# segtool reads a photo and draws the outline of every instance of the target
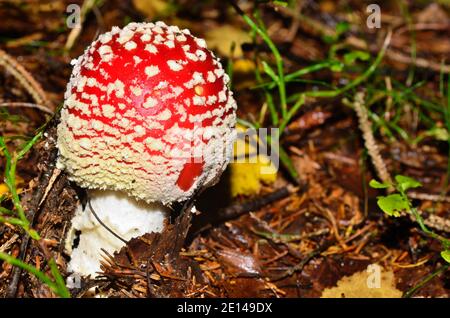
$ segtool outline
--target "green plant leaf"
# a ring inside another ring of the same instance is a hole
[[[399,188],[403,191],[413,188],[421,187],[422,185],[420,182],[412,178],[406,176],[400,175],[396,175],[395,178]]]
[[[328,44],[332,44],[337,42],[341,36],[343,34],[346,32],[350,29],[350,24],[347,22],[343,21],[338,23],[335,28],[335,33],[332,35],[324,35],[322,38],[324,42]]]
[[[390,216],[398,217],[402,211],[406,211],[409,209],[408,202],[399,194],[390,194],[392,195],[378,197],[377,203],[381,210]]]
[[[354,64],[356,60],[359,60],[366,61],[370,59],[370,54],[364,51],[356,50],[345,54],[344,57],[344,61],[346,65],[350,65]]]
[[[40,236],[38,232],[32,229],[31,228],[28,232],[31,238],[33,238],[35,240],[39,240],[40,238]]]
[[[71,296],[70,295],[64,285],[64,289],[68,292],[63,294],[59,294],[59,289],[55,282],[51,281],[53,280],[43,272],[37,269],[36,267],[22,261],[6,253],[0,252],[0,259],[7,262],[12,265],[23,269],[29,272],[48,286],[57,294],[62,297],[67,297],[67,295]]]
[[[440,253],[440,254],[443,259],[448,263],[450,263],[450,250],[445,250]]]
[[[447,129],[440,127],[434,127],[427,132],[426,133],[427,136],[433,137],[437,140],[442,141],[448,141],[450,138],[449,133],[447,130]]]
[[[330,70],[333,72],[342,72],[342,71],[344,67],[344,63],[343,63],[339,61],[332,61],[330,65]]]
[[[348,22],[344,21],[340,22],[336,25],[336,32],[338,36],[339,36],[346,32],[350,29],[350,24]]]
[[[291,159],[284,149],[280,146],[279,150],[279,154],[281,162],[286,169],[294,180],[298,180],[299,175]]]
[[[335,42],[336,42],[336,37],[331,36],[327,35],[324,35],[322,38],[325,43],[327,44],[331,44]]]
[[[276,5],[284,7],[288,7],[289,5],[290,4],[286,1],[273,1],[273,4]]]
[[[389,188],[391,185],[387,183],[382,183],[373,179],[369,182],[369,186],[376,189],[382,189]]]
[[[263,68],[266,74],[268,74],[274,82],[276,82],[278,81],[278,77],[275,72],[269,65],[267,62],[263,61],[262,62]]]

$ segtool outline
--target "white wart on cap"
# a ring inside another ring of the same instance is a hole
[[[65,101],[58,130],[59,166],[67,171],[71,179],[83,188],[117,190],[147,202],[160,202],[164,204],[188,199],[196,189],[213,184],[225,168],[231,156],[233,142],[235,138],[236,104],[227,86],[228,78],[217,58],[206,47],[205,41],[192,36],[189,31],[159,23],[131,23],[122,29],[115,27],[111,31],[100,36],[74,63],[74,68],[65,96]]]

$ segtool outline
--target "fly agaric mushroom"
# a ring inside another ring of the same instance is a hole
[[[65,100],[58,129],[58,168],[66,171],[70,180],[87,190],[92,208],[105,225],[125,241],[152,231],[157,232],[163,229],[167,208],[171,203],[188,200],[195,191],[214,184],[229,162],[235,137],[236,104],[227,85],[229,79],[217,58],[207,49],[205,41],[191,35],[189,31],[160,22],[152,23],[131,23],[122,29],[116,27],[102,35],[88,47],[82,56],[72,62],[74,68],[65,95]],[[78,208],[66,241],[66,248],[71,256],[68,270],[81,275],[93,275],[100,270],[100,248],[112,253],[125,244],[102,226],[87,206]],[[72,247],[76,234],[80,233],[78,247]]]

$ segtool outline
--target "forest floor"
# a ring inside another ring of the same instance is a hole
[[[71,290],[72,296],[88,296],[93,287],[107,295],[118,297],[172,296],[193,297],[450,297],[450,251],[444,240],[450,234],[449,160],[450,102],[450,5],[444,1],[381,1],[381,27],[370,28],[366,3],[362,1],[236,1],[244,15],[228,1],[144,1],[138,0],[70,1],[0,1],[0,126],[4,156],[0,168],[7,176],[0,188],[2,209],[0,215],[0,251],[24,262],[58,284],[51,259],[65,278],[68,258],[64,251],[64,236],[77,203],[77,189],[64,174],[55,174],[55,126],[59,116],[52,117],[63,103],[65,89],[72,70],[70,63],[101,33],[133,21],[162,21],[190,29],[192,33],[207,40],[208,45],[221,59],[232,79],[241,127],[277,127],[281,129],[280,168],[271,177],[262,176],[247,166],[243,170],[232,164],[217,185],[202,193],[195,204],[200,213],[191,219],[181,216],[160,235],[152,234],[130,241],[125,248],[105,260],[103,275],[96,279],[84,279],[78,289]],[[56,292],[27,270],[18,270],[10,262],[0,262],[0,296],[37,297],[54,296]],[[16,189],[30,226],[40,234],[40,240],[27,236],[21,227],[5,221],[6,211],[18,209],[11,188]],[[389,210],[395,202],[389,201],[384,213],[376,203],[379,198],[398,193],[403,181],[398,175],[407,176],[406,209]],[[82,29],[78,34],[66,25],[68,3],[83,5]],[[5,153],[17,154],[38,132],[36,143],[18,163],[14,178],[8,181],[9,166]],[[368,184],[373,179],[393,185],[385,189],[375,189]],[[289,110],[298,107],[292,114],[283,114],[283,102]],[[176,255],[165,255],[171,247]],[[246,17],[257,23],[253,28]]]

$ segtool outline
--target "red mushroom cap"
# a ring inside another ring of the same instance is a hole
[[[75,61],[72,75],[65,94],[65,101],[58,130],[59,167],[66,169],[71,179],[84,188],[119,190],[147,202],[158,201],[164,203],[185,200],[198,188],[212,184],[224,170],[231,156],[233,142],[235,137],[236,105],[231,92],[227,87],[228,79],[219,61],[206,47],[205,41],[192,36],[189,31],[159,23],[131,23],[122,29],[115,27],[109,32],[102,35]]]

